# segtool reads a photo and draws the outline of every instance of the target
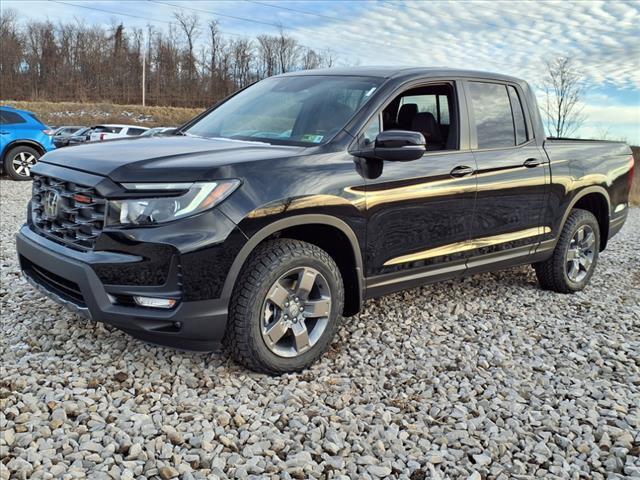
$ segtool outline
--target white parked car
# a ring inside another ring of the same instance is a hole
[[[92,132],[90,136],[90,141],[97,141],[128,137],[129,136],[139,136],[149,129],[145,127],[114,124],[105,124],[103,125],[99,125],[92,127]]]

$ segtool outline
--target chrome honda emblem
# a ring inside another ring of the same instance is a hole
[[[54,219],[58,217],[60,209],[61,198],[58,192],[54,190],[48,190],[44,193],[43,202],[43,210],[44,216],[50,219]]]

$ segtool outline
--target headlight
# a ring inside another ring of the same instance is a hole
[[[179,184],[155,184],[151,183],[129,184],[122,184],[125,188],[134,192],[147,191],[166,192],[173,190],[183,190],[175,196],[163,196],[152,198],[136,198],[113,200],[108,201],[107,225],[134,225],[138,226],[153,225],[168,222],[196,214],[211,208],[218,204],[234,191],[240,184],[239,180],[234,179],[225,181]]]

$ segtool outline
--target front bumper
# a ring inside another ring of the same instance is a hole
[[[123,293],[122,287],[105,285],[97,275],[94,268],[102,264],[113,266],[119,264],[124,268],[139,262],[143,259],[136,255],[106,251],[78,251],[70,249],[37,234],[25,224],[16,236],[17,250],[23,274],[31,284],[57,302],[77,313],[85,315],[97,321],[112,325],[136,337],[149,342],[190,350],[214,350],[219,348],[225,330],[227,315],[227,302],[224,298],[181,302],[171,310],[154,309],[114,303],[112,297]],[[161,296],[171,289],[171,285],[149,286],[134,286],[126,286],[127,295]]]

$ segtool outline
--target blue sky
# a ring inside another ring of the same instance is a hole
[[[606,136],[640,145],[640,2],[636,1],[485,1],[313,1],[239,0],[196,1],[164,0],[150,1],[2,0],[0,9],[13,8],[22,18],[49,19],[53,21],[78,19],[84,23],[111,24],[122,21],[126,26],[168,28],[175,12],[196,13],[204,26],[212,17],[219,20],[221,30],[229,34],[253,37],[260,33],[276,33],[280,24],[302,44],[320,50],[331,49],[341,65],[411,65],[459,67],[500,72],[527,79],[534,87],[538,87],[544,75],[546,60],[563,55],[569,56],[583,73],[587,89],[584,105],[588,120],[578,134],[584,137]],[[201,41],[206,40],[203,28]]]

